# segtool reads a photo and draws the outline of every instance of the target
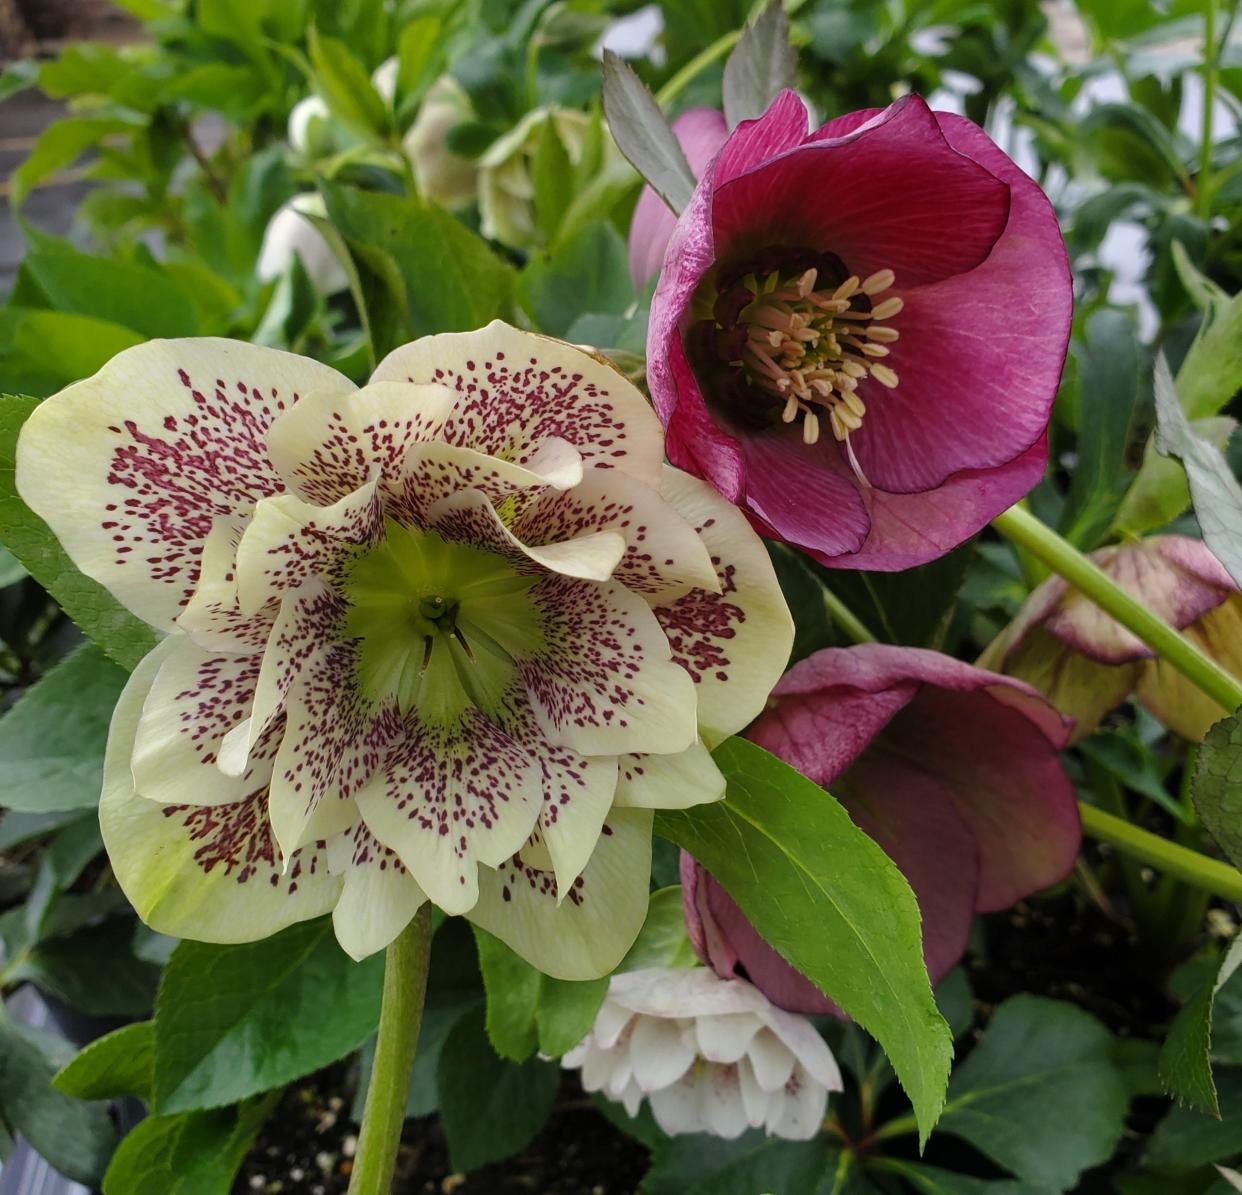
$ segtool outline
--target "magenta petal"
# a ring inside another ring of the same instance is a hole
[[[660,268],[677,220],[676,216],[649,185],[641,193],[632,218],[629,236],[629,260],[631,276],[636,288],[641,290]],[[729,134],[723,113],[710,108],[694,108],[686,111],[673,122],[672,129],[683,149],[696,179],[700,177]]]
[[[808,135],[809,114],[800,98],[791,90],[785,89],[760,117],[741,122],[729,136],[719,155],[714,183],[716,187],[748,171],[772,157],[798,147]]]
[[[1177,535],[1154,537],[1145,543],[1154,548],[1166,559],[1181,569],[1205,583],[1232,593],[1239,588],[1226,569],[1203,541]],[[1191,622],[1225,599],[1223,594],[1212,606],[1206,606],[1191,618]]]
[[[924,957],[932,984],[936,984],[964,954],[979,894],[980,874],[980,844],[935,776],[913,772],[902,763],[881,756],[868,755],[852,768],[835,794],[859,827],[879,845],[902,872],[914,892],[922,914]]]
[[[1059,761],[1056,748],[1023,711],[997,702],[989,692],[953,692],[926,686],[892,723],[867,758],[879,755],[906,771],[912,784],[930,775],[947,794],[978,842],[981,871],[977,906],[981,912],[999,909],[1062,880],[1072,867],[1080,845],[1081,829],[1074,790]]]
[[[861,491],[872,524],[868,539],[856,553],[838,557],[815,555],[827,567],[899,572],[937,559],[981,530],[995,516],[1022,498],[1043,478],[1047,460],[1047,436],[999,469],[967,470],[953,476],[935,489],[915,494],[893,494],[873,487]]]
[[[821,651],[795,665],[774,689],[774,706],[758,720],[747,735],[828,788],[843,771],[845,792],[857,794],[854,760],[869,762],[880,755],[905,767],[913,780],[925,774],[934,778],[976,836],[980,849],[979,909],[996,909],[1059,881],[1073,865],[1081,836],[1075,794],[1057,756],[1068,737],[1070,726],[1032,687],[930,651],[876,644]]]
[[[1122,588],[1180,631],[1219,606],[1237,587],[1205,545],[1183,536],[1158,537],[1136,544],[1100,549],[1092,554],[1092,560]],[[1043,619],[1045,628],[1074,650],[1100,663],[1119,664],[1153,657],[1152,649],[1085,597],[1060,584],[1045,583],[1032,596],[1013,633],[1011,653],[1034,620]]]
[[[891,392],[868,380],[860,388],[869,405],[864,425],[852,441],[864,472],[877,488],[898,493],[924,491],[962,470],[1003,466],[1044,436],[1058,384],[1070,330],[1072,291],[1068,263],[1055,213],[1040,188],[1006,157],[979,128],[961,117],[935,113],[948,142],[1007,184],[1012,197],[1008,221],[989,258],[973,271],[909,289],[900,262],[893,262],[905,307],[894,322],[901,334],[885,361],[898,375],[900,385]]]
[[[748,508],[767,524],[777,529],[781,538],[819,557],[859,552],[867,538],[871,522],[854,478],[841,467],[836,444],[828,439],[811,446],[803,444],[799,431],[791,428],[765,431],[740,441],[746,472],[746,499]]]
[[[674,337],[669,346],[667,366],[682,399],[676,403],[666,421],[666,453],[671,463],[707,481],[730,502],[739,503],[745,491],[746,474],[741,444],[714,422],[703,400],[680,338]]]
[[[897,293],[974,269],[987,257],[1007,223],[1010,188],[988,169],[950,147],[934,116],[919,97],[909,96],[887,109],[884,115],[833,141],[812,141],[775,157],[729,181],[723,181],[732,140],[721,150],[712,216],[718,253],[723,257],[743,256],[770,245],[813,245],[832,250],[860,277],[888,267],[897,273]],[[943,369],[946,345],[936,357]]]
[[[783,680],[774,695],[781,698],[751,726],[745,735],[822,786],[829,787],[867,748],[871,741],[918,692],[917,683],[899,684],[876,692],[854,689],[845,681],[840,688],[826,688],[803,695],[785,690]],[[846,649],[829,649],[809,658],[813,660]],[[801,663],[787,674],[786,681],[797,672]]]

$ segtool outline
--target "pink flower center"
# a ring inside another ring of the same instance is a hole
[[[898,386],[897,373],[883,362],[900,333],[888,323],[904,306],[899,296],[883,297],[896,281],[893,270],[883,268],[862,279],[846,272],[835,255],[795,253],[796,263],[765,270],[762,265],[718,281],[710,319],[700,321],[695,330],[700,362],[706,356],[714,367],[724,362],[734,374],[724,396],[736,413],[753,416],[767,412],[772,422],[793,423],[801,418],[803,442],[814,445],[819,439],[825,418],[836,440],[844,445],[856,474],[865,481],[849,442],[850,433],[860,428],[867,408],[857,388],[867,376],[889,389]],[[805,265],[808,256],[814,256],[817,264]]]

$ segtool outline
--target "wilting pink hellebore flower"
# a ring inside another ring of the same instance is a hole
[[[1046,462],[1046,428],[1069,336],[1072,298],[1067,259],[1054,212],[1039,188],[974,124],[956,115],[932,112],[918,96],[840,117],[808,135],[806,108],[786,90],[760,119],[739,124],[705,170],[668,246],[648,325],[648,381],[673,463],[704,478],[745,511],[760,532],[788,542],[829,566],[895,571],[934,559],[966,539],[1036,484]]]
[[[629,260],[631,276],[636,288],[641,291],[659,271],[669,242],[677,223],[675,215],[655,191],[645,185],[634,210],[629,235]],[[671,125],[696,178],[700,178],[729,134],[725,116],[717,110],[706,108],[692,108],[681,114]]]
[[[1061,578],[1053,575],[1033,592],[1016,618],[986,652],[981,663],[1029,682],[1075,722],[1074,742],[1095,730],[1104,716],[1132,694],[1171,730],[1190,741],[1200,741],[1212,724],[1228,714],[1132,634]],[[1119,585],[1184,634],[1228,670],[1242,674],[1242,592],[1208,547],[1201,541],[1172,534],[1098,550],[1090,558]]]
[[[1081,832],[1074,791],[1057,757],[1070,728],[1063,718],[1029,686],[930,651],[884,645],[823,650],[795,665],[775,688],[772,703],[746,735],[830,791],[903,872],[917,896],[922,914],[925,958],[933,984],[949,971],[965,950],[973,913],[999,910],[1064,878],[1077,856]],[[798,1012],[837,1012],[836,1007],[810,981],[791,968],[758,934],[720,885],[688,855],[682,855],[682,884],[687,926],[698,954],[724,977],[740,969],[779,1007]]]

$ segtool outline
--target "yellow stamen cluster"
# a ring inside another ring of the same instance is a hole
[[[755,295],[738,319],[748,329],[741,362],[754,384],[784,402],[781,419],[790,424],[801,415],[804,442],[814,444],[820,437],[820,419],[826,416],[835,439],[845,444],[855,470],[859,469],[849,446],[849,434],[860,427],[867,408],[857,392],[859,382],[868,375],[890,390],[898,385],[898,375],[881,361],[900,334],[884,322],[901,312],[903,301],[898,297],[878,298],[895,284],[894,271],[884,268],[862,280],[853,275],[831,290],[816,290],[818,271],[811,267],[793,280],[783,279],[775,272],[760,280],[752,275],[744,283]],[[860,293],[871,301],[863,309],[854,304]]]

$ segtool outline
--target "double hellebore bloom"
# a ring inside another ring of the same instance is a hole
[[[222,340],[154,341],[121,353],[98,374],[45,401],[21,433],[17,468],[21,495],[52,526],[76,564],[167,637],[137,668],[118,705],[109,740],[100,818],[115,873],[141,915],[158,930],[213,941],[251,940],[333,908],[338,939],[357,958],[387,945],[428,897],[448,913],[467,914],[542,969],[572,979],[612,969],[646,915],[652,809],[717,799],[724,784],[704,745],[741,727],[759,710],[788,653],[793,628],[762,546],[738,513],[699,481],[663,466],[660,427],[639,393],[610,367],[577,348],[496,323],[479,332],[429,337],[394,351],[362,390],[328,367],[281,352]]]
[[[564,1067],[581,1070],[581,1081],[586,1091],[602,1091],[635,1116],[645,1097],[659,1126],[669,1135],[702,1132],[733,1139],[749,1128],[763,1127],[768,1135],[805,1141],[820,1130],[829,1092],[842,1090],[841,1076],[831,1051],[810,1022],[774,1006],[756,987],[742,979],[723,980],[703,967],[688,969],[651,968],[614,975],[590,1034],[561,1060]]]
[[[1068,341],[1072,295],[1067,260],[1054,213],[1041,191],[975,124],[954,115],[933,112],[916,96],[836,119],[808,134],[806,109],[794,93],[784,92],[761,118],[739,124],[706,167],[668,245],[649,320],[648,379],[673,463],[702,477],[745,510],[758,530],[800,548],[826,565],[883,570],[903,569],[937,557],[966,539],[1036,483],[1047,459],[1046,428]]]
[[[1064,719],[1029,686],[926,650],[880,645],[824,650],[796,664],[776,687],[771,703],[747,735],[830,791],[903,872],[917,897],[922,915],[925,959],[933,983],[943,977],[964,953],[973,913],[1001,909],[1062,879],[1073,865],[1081,839],[1074,791],[1057,758],[1069,731]],[[837,1011],[834,1005],[763,940],[719,884],[688,855],[682,855],[682,884],[688,930],[699,956],[724,977],[742,972],[781,1008],[808,1013]]]
[[[980,662],[1026,681],[1045,694],[1059,710],[1075,719],[1075,740],[1090,734],[1107,714],[1132,694],[1171,730],[1190,741],[1200,741],[1212,724],[1228,714],[1132,634],[1058,576],[1044,581],[1030,596],[1015,620],[985,653]],[[1242,592],[1204,542],[1173,534],[1098,550],[1090,558],[1117,583],[1233,673],[1242,673]]]

